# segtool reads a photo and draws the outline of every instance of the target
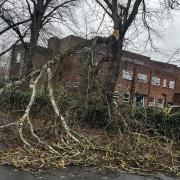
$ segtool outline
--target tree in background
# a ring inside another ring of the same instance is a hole
[[[36,51],[36,46],[37,46],[40,35],[43,30],[46,29],[46,25],[50,24],[55,20],[59,22],[60,22],[65,19],[65,14],[69,11],[71,7],[74,7],[77,1],[78,0],[64,0],[60,1],[54,0],[23,0],[16,2],[18,1],[12,0],[7,0],[9,1],[5,1],[1,4],[0,11],[0,18],[2,22],[2,24],[6,24],[2,28],[0,32],[0,36],[1,35],[10,30],[13,31],[18,38],[16,42],[9,48],[5,51],[7,52],[9,50],[16,44],[17,44],[20,40],[26,50],[27,54],[25,65],[24,75],[28,75],[32,70],[32,62],[33,56]],[[29,39],[29,44],[25,43],[25,39]]]
[[[113,46],[112,47],[112,57],[110,62],[108,66],[107,74],[105,80],[105,87],[109,102],[111,102],[113,94],[119,74],[120,64],[121,66],[121,60],[123,52],[123,48],[125,44],[125,40],[133,25],[134,27],[135,25],[135,30],[136,34],[140,33],[137,28],[141,28],[141,31],[144,27],[147,31],[147,42],[145,43],[149,42],[153,47],[152,33],[157,34],[159,33],[154,30],[153,24],[153,20],[156,19],[160,22],[161,20],[163,21],[162,16],[161,18],[159,14],[155,9],[151,9],[149,6],[149,1],[143,0],[126,0],[122,1],[118,0],[96,0],[96,1],[99,5],[106,13],[110,18],[112,20],[113,26],[114,31],[112,36],[115,38],[115,42]],[[161,10],[161,6],[159,2],[159,13]],[[148,20],[152,21],[150,22],[150,24]]]

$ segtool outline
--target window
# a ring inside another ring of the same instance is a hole
[[[164,106],[164,100],[162,99],[158,99],[158,101],[157,106],[161,108],[165,107]]]
[[[119,92],[118,91],[114,91],[113,96],[114,99],[118,99],[119,97]]]
[[[143,83],[147,83],[147,75],[145,74],[138,73],[138,81]]]
[[[73,82],[72,85],[73,88],[78,88],[80,83],[81,82],[76,81],[78,82]]]
[[[167,79],[164,79],[163,83],[163,87],[167,87],[171,89],[174,89],[175,87],[175,81],[169,81],[168,83]]]
[[[66,88],[71,88],[71,82],[66,82],[65,85]]]
[[[119,92],[118,91],[114,91],[113,96],[113,98],[114,102],[119,99]]]
[[[124,70],[123,71],[122,77],[123,79],[132,80],[133,72],[132,71]]]
[[[167,87],[167,82],[168,84],[167,79],[164,79],[163,83],[163,87]]]
[[[156,102],[155,103],[155,98],[154,97],[150,97],[149,100],[149,106],[155,106]]]
[[[123,102],[129,102],[130,96],[129,92],[125,92],[123,95]]]
[[[22,54],[21,52],[18,52],[16,58],[16,63],[20,63],[21,62],[21,58]]]
[[[160,86],[160,78],[154,76],[153,78],[152,76],[151,83],[151,84],[156,86]]]
[[[145,98],[143,94],[136,94],[136,105],[139,106],[144,106],[144,102]]]
[[[167,103],[168,107],[170,106],[173,106],[173,102],[169,102]]]
[[[174,89],[175,87],[175,81],[169,81],[168,87],[171,89]]]

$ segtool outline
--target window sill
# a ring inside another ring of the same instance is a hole
[[[132,81],[132,79],[130,80],[131,79],[122,78],[123,80]]]
[[[147,84],[147,80],[146,82],[140,81],[138,80],[139,83]]]
[[[150,84],[157,87],[160,87],[160,85]]]

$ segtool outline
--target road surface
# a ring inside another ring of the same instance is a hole
[[[29,173],[18,170],[11,167],[2,166],[4,167],[0,167],[0,180],[179,180],[179,178],[177,178],[167,177],[163,175],[156,176],[144,176],[132,174],[125,174],[125,173],[114,175],[105,175],[98,173],[95,169],[91,168],[87,168],[73,167],[60,171],[56,170],[50,170],[45,172],[42,176],[36,177],[32,175]]]

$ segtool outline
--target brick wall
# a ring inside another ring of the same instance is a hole
[[[167,87],[163,87],[163,82],[165,78],[168,82],[176,80],[176,76],[175,72],[177,67],[174,65],[169,64],[150,60],[150,57],[145,56],[127,51],[123,51],[123,62],[121,67],[119,76],[115,90],[120,93],[120,98],[122,101],[123,93],[126,92],[131,92],[133,87],[134,94],[135,98],[137,94],[142,94],[144,97],[144,106],[148,105],[148,99],[152,97],[155,98],[157,104],[159,100],[163,100],[166,105],[174,102],[175,90]],[[68,86],[74,82],[79,81],[78,68],[77,66],[79,58],[79,55],[76,54],[69,59],[64,62],[59,69],[58,75],[59,81],[63,82],[63,84],[68,84]],[[49,41],[49,46],[54,48],[58,52],[63,51],[68,49],[68,47],[73,47],[79,43],[81,43],[81,39],[75,38],[74,36],[70,37],[60,40],[56,39]],[[128,80],[122,78],[122,74],[123,70],[128,70],[134,72],[135,77],[134,81]],[[109,63],[105,63],[100,70],[99,75],[100,78],[103,79],[107,69]],[[137,78],[138,73],[145,74],[147,75],[147,82],[145,83],[139,82]],[[160,78],[160,86],[152,85],[151,82],[151,76],[155,76]],[[106,52],[106,46],[102,45],[100,54],[96,56],[98,62],[103,56],[102,54]],[[176,89],[180,89],[180,85],[176,85]]]
[[[27,52],[22,44],[18,45],[17,45],[12,49],[10,62],[9,73],[9,79],[18,79],[22,74],[22,72],[24,68],[27,56]],[[39,46],[36,49],[35,55],[32,63],[33,69],[34,70],[41,67],[52,57],[52,53],[49,49]],[[20,57],[20,61],[16,61],[18,60],[18,53],[21,53]],[[28,43],[27,44],[28,46]]]
[[[143,95],[144,99],[144,105],[147,106],[150,98],[153,97],[156,101],[156,105],[159,100],[163,100],[165,104],[172,103],[180,104],[180,70],[177,66],[152,60],[149,57],[127,51],[123,51],[123,56],[122,63],[117,83],[115,90],[119,92],[120,96],[119,100],[123,100],[123,92],[129,92],[131,95],[134,102],[138,94]],[[54,37],[48,40],[48,49],[40,47],[38,47],[36,55],[33,61],[33,69],[41,67],[48,59],[54,55],[58,54],[58,52],[62,52],[67,50],[81,43],[87,41],[83,39],[75,36],[68,36],[68,37],[61,39]],[[76,53],[67,59],[63,62],[58,64],[55,68],[54,78],[55,84],[62,84],[68,88],[78,88],[77,82],[81,81],[80,80],[79,71],[79,62],[80,54]],[[17,63],[14,63],[18,52],[23,50],[20,44],[14,48],[12,53],[11,72],[11,78],[12,76],[16,77],[18,73]],[[98,62],[107,51],[107,47],[104,45],[99,45],[100,53],[96,56]],[[109,62],[108,62],[103,64],[103,65],[99,72],[98,76],[102,79],[104,78]],[[132,80],[128,80],[123,78],[122,77],[123,70],[133,71],[133,75]],[[167,87],[163,87],[164,78],[167,82],[172,81],[176,81],[175,89]],[[138,73],[147,75],[147,82],[143,83],[138,81]],[[151,84],[151,80],[153,76],[160,78],[160,85],[158,86]]]
[[[116,87],[116,91],[122,92],[131,92],[132,88],[133,85],[134,87],[134,94],[140,94],[144,95],[144,104],[145,106],[148,105],[148,100],[150,97],[154,97],[156,100],[157,103],[159,99],[163,99],[167,105],[167,103],[173,103],[174,99],[174,89],[171,89],[167,87],[163,87],[163,82],[165,78],[168,81],[174,80],[174,74],[172,73],[166,73],[163,71],[155,69],[141,65],[131,63],[127,62],[123,62],[122,68],[121,68],[119,76]],[[132,75],[136,77],[135,78],[134,82],[131,80],[129,80],[122,78],[123,73],[123,69],[124,70],[132,71],[134,74]],[[151,82],[151,78],[152,76],[159,77],[160,79],[160,86],[152,85]],[[143,83],[138,81],[138,73],[144,74],[147,75],[147,82]]]

